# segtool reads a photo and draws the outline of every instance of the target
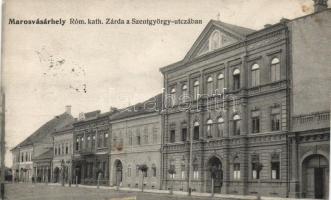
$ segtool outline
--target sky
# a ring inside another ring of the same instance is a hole
[[[12,166],[11,154],[9,150],[22,141],[47,121],[64,112],[66,105],[71,105],[73,117],[77,117],[80,112],[99,110],[106,112],[112,107],[124,107],[147,99],[162,92],[163,80],[159,68],[178,61],[184,57],[210,19],[217,19],[218,14],[221,21],[258,30],[266,24],[277,23],[282,17],[291,19],[313,12],[313,0],[307,0],[191,0],[56,0],[7,0],[5,5],[3,55],[3,74],[6,97],[6,166]],[[153,26],[143,25],[68,25],[69,18],[80,19],[111,18],[124,20],[133,18],[142,19],[201,19],[204,24],[188,25]],[[64,26],[54,25],[18,25],[8,24],[9,18],[22,19],[51,18],[68,20]]]

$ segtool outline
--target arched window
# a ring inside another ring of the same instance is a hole
[[[224,85],[224,74],[222,73],[220,73],[217,78],[217,89],[219,94],[222,93],[223,93]]]
[[[171,104],[172,106],[176,104],[176,89],[174,88],[172,88],[170,92]]]
[[[255,64],[252,65],[251,70],[251,85],[252,87],[260,85],[260,69],[259,65],[255,63]]]
[[[240,89],[240,71],[239,69],[235,69],[233,72],[233,89],[236,90]]]
[[[212,95],[213,93],[213,79],[210,75],[207,80],[207,95]]]
[[[195,82],[194,80],[193,87],[193,99],[196,100],[198,99],[199,91],[199,82],[197,79]]]
[[[209,42],[210,42],[210,51],[217,49],[221,47],[221,41],[222,43],[221,38],[222,40],[220,32],[217,30],[215,30],[211,35]]]
[[[207,136],[208,138],[212,137],[212,127],[213,121],[210,119],[208,119],[207,122]]]
[[[195,123],[194,121],[193,135],[193,140],[199,140],[199,123],[197,120]]]
[[[240,135],[240,116],[236,114],[235,116],[234,114],[233,121],[233,135]]]
[[[185,102],[187,102],[188,98],[188,89],[186,84],[183,84],[182,87],[182,100],[183,104]]]
[[[224,119],[221,117],[219,117],[218,120],[218,125],[217,123],[218,127],[218,137],[223,137],[224,131]]]
[[[271,62],[271,80],[272,82],[280,80],[280,60],[277,58],[273,58]]]

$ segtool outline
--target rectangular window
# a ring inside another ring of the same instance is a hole
[[[240,135],[240,120],[234,120],[233,123],[233,129],[234,135]]]
[[[253,117],[252,120],[252,133],[259,133],[260,131],[260,121],[259,117]]]
[[[252,158],[252,179],[260,179],[260,172],[262,168],[262,165],[260,164],[258,155],[253,155]]]
[[[280,115],[279,113],[277,114],[272,114],[271,117],[271,130],[274,131],[279,131],[280,129]]]
[[[131,177],[131,167],[128,168],[127,176],[130,177]]]
[[[278,62],[279,63],[272,64],[271,67],[271,80],[272,82],[280,80],[280,63]]]
[[[224,78],[221,78],[217,80],[217,84],[218,86],[217,91],[218,89],[218,94],[219,94],[223,93],[224,85]]]
[[[98,135],[98,147],[102,147],[103,145],[103,135],[104,134],[100,133]]]
[[[234,75],[233,78],[233,89],[236,90],[240,89],[240,75],[238,74],[236,75]]]
[[[76,149],[75,147],[76,151],[79,151],[79,147],[81,145],[79,143],[80,139],[81,138],[77,137],[76,142]]]
[[[199,140],[199,126],[195,126],[193,132],[194,132],[193,135],[193,140]]]
[[[275,179],[279,179],[280,177],[280,163],[278,162],[271,162],[271,178],[275,180]]]
[[[199,180],[199,171],[193,171],[193,179],[197,180],[198,178]]]
[[[137,137],[137,145],[141,145],[141,139],[139,134]]]
[[[69,153],[68,144],[66,144],[65,151],[66,155],[67,154]]]
[[[108,133],[104,133],[104,147],[107,147],[108,145]]]
[[[97,136],[93,135],[92,138],[92,149],[95,149],[95,144],[96,138],[95,137]]]
[[[219,123],[217,124],[218,128],[218,137],[223,137],[224,123]]]
[[[255,179],[259,179],[259,175],[260,175],[258,168],[258,163],[252,163],[252,178]]]
[[[156,177],[157,173],[156,167],[152,167],[152,173],[153,177]]]
[[[184,143],[187,139],[187,128],[182,128],[182,137],[181,139]]]
[[[140,176],[139,175],[139,165],[136,165],[136,177]]]
[[[252,70],[252,78],[251,76],[252,80],[250,81],[252,81],[251,86],[252,84],[252,87],[260,85],[260,70],[256,69],[258,70]]]
[[[171,130],[170,133],[170,143],[174,143],[175,142],[175,138],[176,134],[175,135],[175,130]]]
[[[132,143],[132,135],[133,134],[129,133],[129,144],[131,147]]]
[[[234,169],[234,180],[240,180],[240,164],[238,163],[236,163],[233,165]]]

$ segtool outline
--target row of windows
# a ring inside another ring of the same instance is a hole
[[[143,132],[144,133],[141,133],[139,128],[137,129],[136,130],[134,135],[132,131],[130,129],[126,135],[127,141],[126,139],[126,144],[129,146],[136,145],[151,144],[155,144],[157,143],[158,135],[157,129],[155,128],[152,129],[152,133],[149,133],[148,129],[146,127]],[[116,133],[115,132],[113,139],[113,143],[112,143],[114,148],[122,148],[124,144],[124,141],[123,136],[120,131],[118,137]]]
[[[145,177],[156,177],[157,175],[157,169],[155,164],[152,164],[150,168],[149,167],[146,169],[148,170],[143,173],[144,178]],[[127,172],[127,177],[131,177],[132,175],[132,170],[131,165],[128,165]],[[139,165],[136,165],[135,174],[136,177],[138,177],[140,172],[139,167]]]
[[[28,162],[32,161],[32,152],[20,152],[20,155],[19,156],[14,158],[15,161],[16,159],[16,162]]]
[[[206,123],[206,138],[217,138],[225,136],[225,128],[224,121],[223,117],[219,117],[215,124],[212,119],[208,119]],[[270,117],[270,121],[271,125],[270,130],[273,131],[280,131],[281,128],[280,110],[279,108],[273,108]],[[260,115],[259,111],[253,111],[251,118],[251,133],[261,133],[260,119]],[[240,135],[241,129],[241,120],[240,116],[236,114],[233,117],[231,121],[232,125],[232,135],[237,136],[235,135]],[[193,125],[193,140],[197,140],[201,137],[200,134],[200,125],[197,120]],[[170,124],[169,141],[171,143],[176,142],[176,129],[174,125]],[[181,127],[181,141],[185,142],[188,138],[186,123],[183,123]]]
[[[251,179],[256,180],[260,179],[260,175],[262,171],[265,167],[263,165],[260,161],[258,155],[253,155],[251,158],[251,176],[250,174]],[[280,158],[279,154],[272,154],[270,163],[269,168],[270,166],[270,178],[274,180],[276,180],[280,179]],[[180,169],[180,173],[169,174],[169,178],[175,179],[174,178],[186,179],[187,175],[186,171],[187,169],[185,164],[185,160],[181,161]],[[240,163],[238,158],[236,158],[233,163],[232,165],[233,173],[232,178],[233,176],[233,180],[240,180],[241,178],[241,174]],[[197,180],[198,178],[199,180],[199,165],[196,158],[195,159],[192,164],[193,168],[193,179]],[[176,170],[175,161],[170,159],[170,163],[169,167],[170,169],[174,169],[175,172]]]
[[[75,150],[78,151],[82,149],[88,149],[92,150],[95,149],[96,141],[96,135],[94,134],[88,134],[84,137],[85,136],[78,136],[76,137]],[[98,139],[97,143],[97,147],[99,148],[108,147],[108,136],[109,136],[107,132],[101,132],[97,134],[97,139]]]
[[[208,95],[219,94],[224,92],[225,88],[225,82],[224,73],[222,72],[217,75],[216,86],[215,86],[213,76],[208,76],[206,80],[206,94]],[[271,60],[270,67],[270,82],[280,81],[280,59],[276,57]],[[260,66],[255,62],[251,67],[251,86],[254,87],[260,85]],[[241,85],[240,81],[240,77],[241,71],[237,68],[232,71],[232,90],[236,90],[240,89]],[[187,102],[189,99],[189,95],[188,88],[186,82],[181,86],[180,103]],[[198,79],[193,82],[193,90],[192,92],[193,100],[197,100],[200,94],[200,83]],[[176,88],[172,87],[170,90],[170,100],[172,105],[177,105],[177,99]]]
[[[60,144],[55,144],[54,147],[54,153],[55,157],[57,155],[66,155],[71,154],[72,150],[72,148],[71,144],[67,143],[64,143]]]

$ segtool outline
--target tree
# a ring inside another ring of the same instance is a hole
[[[176,174],[176,171],[174,166],[172,164],[168,170],[168,173],[171,175],[172,181],[171,187],[170,194],[173,194],[173,186],[174,178],[174,174]]]
[[[146,164],[142,164],[138,166],[138,170],[142,172],[142,193],[144,190],[144,177],[147,176],[148,166]]]

